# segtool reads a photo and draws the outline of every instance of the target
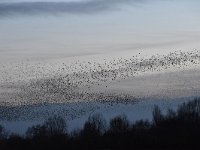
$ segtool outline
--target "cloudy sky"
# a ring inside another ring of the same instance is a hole
[[[165,48],[169,45],[169,48],[181,48],[180,45],[191,49],[196,48],[200,48],[200,21],[199,17],[200,11],[200,0],[59,0],[0,0],[0,52],[42,53],[65,53],[74,55],[88,53],[103,53],[111,51],[133,50],[143,48]]]

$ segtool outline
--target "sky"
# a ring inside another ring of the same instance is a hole
[[[60,79],[67,81],[67,77],[62,79],[60,75],[63,70],[63,65],[70,65],[69,70],[64,70],[64,73],[74,72],[74,68],[82,66],[80,61],[75,65],[77,57],[70,58],[66,62],[66,58],[57,57],[57,53],[65,56],[84,56],[85,62],[90,62],[90,57],[97,64],[100,54],[109,54],[112,58],[117,57],[121,58],[123,53],[131,57],[132,52],[145,49],[144,53],[152,53],[153,56],[156,52],[161,51],[161,53],[185,49],[189,51],[196,49],[200,50],[200,0],[0,0],[0,94],[8,90],[8,96],[5,101],[11,103],[19,103],[29,97],[34,100],[34,96],[47,96],[49,101],[49,95],[43,94],[43,90],[35,95],[33,93],[35,89],[29,83],[39,83],[40,78],[51,77],[55,77],[52,83],[58,79],[60,84]],[[154,95],[158,93],[163,95],[172,94],[178,95],[181,90],[180,95],[199,91],[199,87],[196,84],[199,71],[193,72],[189,72],[173,74],[158,74],[158,76],[146,78],[126,80],[111,84],[106,84],[106,89],[114,90],[123,88],[128,91],[128,89],[139,91],[139,96],[143,92]],[[48,58],[53,58],[53,60],[47,61],[41,57],[43,61],[30,61],[26,58],[34,55],[38,57],[46,53]],[[24,85],[22,92],[29,92],[24,94],[26,98],[21,98],[18,90]],[[13,86],[16,91],[17,95],[10,94],[13,90]],[[100,89],[105,90],[105,87],[98,86],[98,90]],[[3,86],[8,82],[8,88]],[[25,57],[25,64],[21,59]],[[13,126],[18,127],[16,121]],[[18,64],[14,62],[20,60]],[[173,67],[170,71],[174,71]],[[160,75],[164,75],[161,79]],[[104,65],[107,60],[105,59]],[[180,83],[182,88],[180,89]],[[19,96],[19,102],[17,101]]]
[[[165,48],[173,49],[180,48],[196,49],[200,48],[200,26],[199,11],[200,1],[198,0],[58,0],[0,0],[0,53],[5,53],[9,52],[18,53],[37,53],[65,53],[71,55],[106,53],[112,51],[118,51],[154,48],[164,49]]]

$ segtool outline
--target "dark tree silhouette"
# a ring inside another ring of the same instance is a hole
[[[29,138],[36,138],[43,137],[47,136],[47,130],[45,126],[43,125],[34,125],[36,126],[29,127],[26,132],[26,137]]]
[[[51,117],[46,120],[43,125],[36,125],[29,128],[28,129],[26,133],[26,135],[28,138],[32,138],[37,137],[35,138],[44,137],[46,136],[47,137],[59,135],[63,135],[66,134],[67,128],[66,128],[67,126],[65,121],[62,117],[58,116],[53,116],[55,117]]]
[[[60,135],[65,134],[67,129],[67,126],[65,121],[62,117],[58,116],[54,116],[52,117],[51,117],[45,121],[44,125],[46,129],[48,134],[50,135],[48,136]]]
[[[125,115],[118,116],[110,120],[109,126],[107,126],[106,121],[101,114],[95,114],[89,117],[85,123],[83,129],[77,130],[70,134],[66,133],[66,124],[63,118],[56,116],[48,119],[41,125],[37,125],[32,127],[28,129],[26,133],[27,137],[22,137],[17,135],[13,135],[13,134],[8,137],[4,136],[5,130],[1,125],[0,128],[0,149],[199,149],[200,145],[200,99],[194,99],[196,100],[180,105],[176,111],[169,109],[166,114],[163,114],[158,106],[155,106],[152,113],[153,116],[152,121],[139,120],[134,123],[130,123]]]
[[[115,133],[119,133],[127,131],[129,128],[130,124],[126,116],[124,115],[120,116],[118,116],[114,118],[110,121],[110,132]]]
[[[153,122],[155,125],[159,125],[160,123],[161,122],[162,122],[164,118],[160,109],[158,106],[154,106],[153,113],[152,111],[153,118]]]
[[[200,119],[200,98],[196,98],[196,99],[187,103],[183,103],[178,109],[177,111],[178,115],[179,118],[186,121],[187,120],[189,120],[198,123],[196,122],[200,122],[199,117]]]
[[[101,134],[105,132],[107,127],[107,123],[102,114],[97,114],[99,113],[95,114],[91,116],[88,118],[88,122],[94,125],[97,131]]]
[[[102,114],[95,114],[91,116],[90,116],[84,125],[84,127],[82,131],[82,135],[98,136],[103,134],[106,130],[107,123],[105,119],[103,118]]]

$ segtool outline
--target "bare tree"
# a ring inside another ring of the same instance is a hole
[[[28,128],[26,132],[26,137],[31,138],[38,137],[36,138],[41,137],[47,136],[47,130],[45,126],[43,125],[35,125],[33,126]]]
[[[128,130],[130,125],[128,120],[126,116],[124,115],[120,116],[118,116],[114,118],[110,121],[110,132],[117,133],[119,133],[124,132]]]
[[[106,131],[106,127],[107,125],[106,121],[101,114],[95,114],[91,116],[90,116],[84,125],[84,127],[81,133],[83,136],[87,136],[92,137],[99,136],[105,132]]]
[[[48,119],[47,120],[44,124],[44,127],[45,125],[47,131],[50,136],[53,135],[61,135],[66,133],[66,128],[67,126],[65,121],[62,117],[58,116],[53,116],[55,117],[51,117]]]
[[[158,125],[163,119],[164,118],[160,109],[158,106],[154,106],[153,113],[152,111],[153,117],[153,121],[155,125]]]
[[[107,124],[106,120],[104,119],[102,114],[97,114],[99,113],[95,114],[89,117],[88,120],[89,123],[94,124],[94,125],[96,129],[97,130],[101,133],[105,132]]]

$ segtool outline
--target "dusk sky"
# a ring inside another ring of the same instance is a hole
[[[69,53],[67,54],[102,53],[112,51],[132,50],[146,48],[164,48],[169,47],[170,49],[183,48],[181,47],[192,49],[199,48],[200,30],[199,8],[200,4],[200,1],[196,0],[64,0],[60,1],[54,0],[1,0],[0,5],[0,52],[28,52],[35,53],[44,52]]]
[[[183,102],[190,100],[195,97],[200,97],[200,0],[0,0],[0,123],[13,133],[25,134],[26,130],[33,125],[41,124],[43,134],[43,123],[47,118],[58,115],[64,118],[69,126],[69,132],[79,128],[81,129],[87,118],[93,114],[98,113],[102,114],[109,120],[116,116],[123,114],[127,115],[131,122],[142,119],[152,119],[152,110],[156,104],[165,112],[175,109]],[[0,125],[0,139],[2,131]],[[33,131],[38,130],[36,125]]]

